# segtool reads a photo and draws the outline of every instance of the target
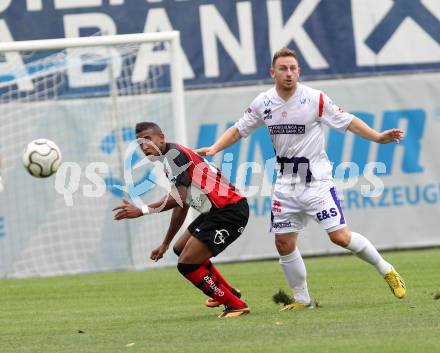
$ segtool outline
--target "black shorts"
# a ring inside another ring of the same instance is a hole
[[[210,249],[214,256],[218,255],[221,252],[241,235],[248,221],[249,215],[249,207],[246,199],[244,198],[236,203],[219,209],[214,209],[207,213],[199,215],[188,227],[188,231],[195,237],[204,243]]]

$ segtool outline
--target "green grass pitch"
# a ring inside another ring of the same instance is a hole
[[[392,262],[407,281],[408,297],[403,300],[395,299],[384,282],[374,269],[352,256],[306,258],[311,295],[321,304],[319,308],[301,312],[280,312],[270,297],[280,288],[288,290],[277,261],[267,261],[217,265],[227,278],[241,290],[252,311],[250,315],[232,319],[217,319],[220,308],[210,309],[203,306],[205,297],[173,268],[136,272],[122,272],[21,280],[0,280],[0,353],[109,353],[234,352],[271,353],[278,352],[405,353],[440,352],[440,299],[435,299],[440,291],[440,249],[385,253],[385,258]]]

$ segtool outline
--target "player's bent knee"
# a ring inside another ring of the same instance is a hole
[[[295,250],[295,242],[290,238],[277,236],[275,240],[275,244],[279,254],[284,255],[289,254]]]
[[[177,265],[177,268],[180,273],[184,276],[185,276],[197,270],[200,266],[199,264],[192,264],[180,263],[180,261]]]
[[[350,243],[351,237],[350,233],[347,228],[343,228],[343,229],[338,230],[329,233],[330,240],[334,243],[342,247],[346,248]]]
[[[332,242],[335,244],[345,248],[349,245],[349,241],[346,241],[342,239],[336,238],[331,238]]]

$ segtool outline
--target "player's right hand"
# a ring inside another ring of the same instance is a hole
[[[150,255],[150,259],[156,262],[162,258],[164,254],[168,249],[169,246],[166,244],[161,244],[160,246],[153,250],[152,251]]]
[[[143,215],[142,210],[137,207],[129,202],[127,200],[123,199],[123,204],[120,205],[115,207],[112,211],[118,211],[114,216],[114,220],[119,220],[124,219],[135,218],[139,217]]]
[[[217,153],[216,152],[212,147],[205,147],[201,148],[194,151],[201,156],[213,156]]]

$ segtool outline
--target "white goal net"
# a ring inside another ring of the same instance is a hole
[[[150,267],[152,263],[148,259],[149,252],[160,243],[167,228],[170,215],[166,213],[128,221],[114,222],[112,210],[126,196],[119,186],[126,186],[147,202],[153,202],[165,192],[155,182],[160,177],[150,163],[134,170],[131,167],[144,157],[139,149],[128,155],[127,148],[135,138],[135,123],[143,121],[153,121],[160,125],[168,139],[186,143],[183,101],[183,85],[180,68],[178,32],[143,34],[7,43],[0,43],[0,172],[4,189],[0,194],[0,277],[24,277]],[[54,175],[45,179],[35,178],[28,174],[21,162],[21,155],[28,142],[38,138],[46,138],[55,142],[61,149],[66,179]],[[173,255],[169,253],[163,264],[174,262]]]

